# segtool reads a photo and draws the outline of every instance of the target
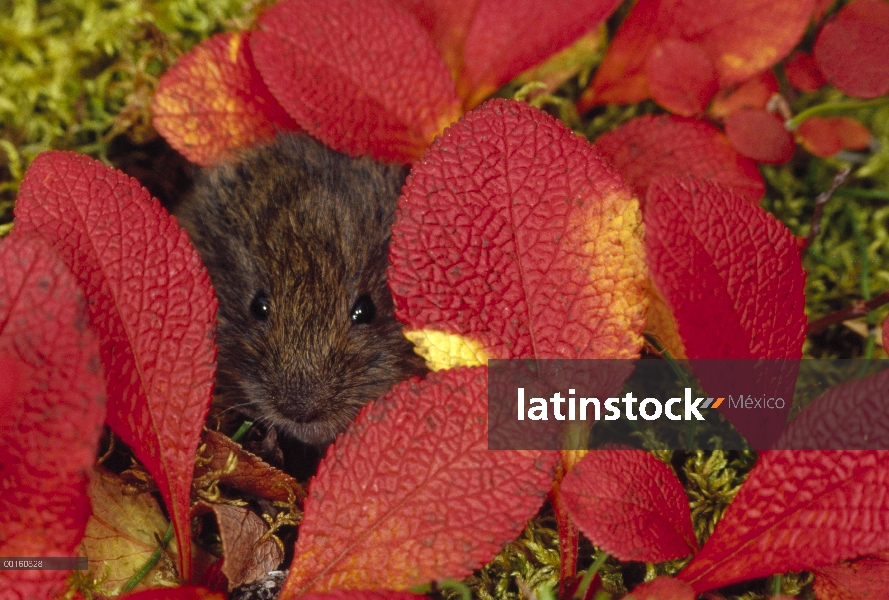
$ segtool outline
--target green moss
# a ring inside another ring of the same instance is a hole
[[[38,153],[51,149],[75,150],[106,160],[108,144],[115,135],[125,134],[138,144],[154,137],[147,109],[158,77],[184,50],[215,32],[247,24],[257,4],[256,0],[52,0],[0,0],[0,223],[8,222],[10,206],[25,168]]]

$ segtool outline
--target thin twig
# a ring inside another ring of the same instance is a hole
[[[836,175],[830,188],[826,191],[818,195],[815,201],[815,205],[813,213],[811,229],[804,246],[801,251],[801,254],[806,252],[813,241],[821,232],[821,222],[820,222],[824,207],[834,193],[845,181],[851,170],[850,168],[845,168]]]
[[[830,325],[863,316],[879,307],[889,303],[889,290],[867,301],[857,300],[850,306],[825,316],[809,324],[807,331],[809,335],[817,333],[824,329]]]

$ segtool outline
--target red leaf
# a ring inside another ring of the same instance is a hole
[[[737,153],[718,129],[704,121],[663,115],[638,117],[595,141],[595,147],[619,172],[640,198],[644,198],[651,181],[662,175],[688,175],[722,184],[753,203],[758,202],[763,195],[765,188],[762,178],[755,164]]]
[[[416,378],[400,384],[378,401],[369,404],[330,449],[311,482],[293,562],[281,598],[294,597],[308,591],[326,592],[334,589],[405,588],[438,578],[462,578],[494,557],[504,543],[514,538],[542,503],[552,481],[556,452],[491,452],[487,450],[486,367],[443,370],[432,374],[424,382]]]
[[[101,339],[101,354],[108,380],[108,424],[127,443],[154,478],[171,513],[180,551],[180,574],[187,581],[190,569],[190,531],[188,511],[194,456],[209,405],[214,374],[216,349],[213,342],[216,303],[206,270],[178,224],[136,181],[85,156],[51,151],[37,157],[26,174],[16,204],[16,229],[36,232],[53,247],[78,280],[88,300],[91,320]]]
[[[449,128],[413,169],[399,201],[399,217],[393,229],[389,282],[396,302],[396,316],[410,327],[437,329],[472,338],[492,358],[529,357],[631,357],[638,353],[644,309],[644,275],[638,238],[638,208],[618,176],[602,162],[589,144],[550,116],[526,104],[493,99]]]
[[[175,588],[159,588],[144,590],[123,595],[119,598],[127,600],[226,600],[226,595],[223,593],[213,592],[205,588],[199,587],[186,586]]]
[[[814,400],[786,427],[775,447],[785,449],[837,449],[860,448],[877,449],[889,447],[889,408],[885,402],[889,391],[889,369],[861,379],[854,379],[832,387]]]
[[[823,18],[825,14],[837,0],[815,0],[815,6],[812,18],[813,23],[817,23]]]
[[[889,553],[883,553],[882,557],[866,557],[850,562],[815,569],[815,583],[814,587],[818,600],[880,600],[885,597],[886,591],[889,587]]]
[[[823,118],[814,116],[808,118],[802,122],[796,131],[798,137],[804,148],[816,156],[827,157],[834,155],[842,149],[842,143],[839,136],[830,122]]]
[[[722,119],[734,112],[744,109],[765,109],[770,99],[779,92],[779,85],[777,79],[772,71],[766,71],[747,80],[735,88],[729,88],[724,90],[715,97],[708,110],[709,114],[717,118]]]
[[[676,8],[676,0],[638,0],[616,34],[596,72],[591,84],[578,101],[578,112],[584,112],[596,104],[613,103],[621,104],[639,102],[648,98],[650,94],[645,69],[646,62],[651,51],[659,41],[670,36],[672,25],[672,16]]]
[[[769,451],[763,453],[710,538],[678,577],[692,584],[698,593],[737,582],[789,571],[808,570],[885,549],[889,526],[884,516],[889,509],[889,451]]]
[[[872,138],[872,134],[861,122],[849,117],[837,116],[839,117],[828,117],[827,120],[831,123],[840,139],[843,148],[848,149],[865,149],[870,143]]]
[[[614,11],[620,0],[562,0],[558,2],[543,3],[536,0],[472,0],[465,2],[443,2],[439,0],[395,0],[398,4],[415,14],[429,31],[457,80],[457,89],[466,109],[471,109],[517,75],[568,46],[586,32],[596,27]]]
[[[861,98],[873,98],[889,93],[889,4],[882,0],[858,0],[843,7],[834,18],[823,26],[814,44],[814,57],[828,82],[848,95]]]
[[[797,136],[803,146],[810,152],[818,156],[827,157],[834,155],[842,149],[862,149],[868,146],[872,137],[870,131],[860,122],[848,117],[824,117],[812,116],[803,121],[795,132]]]
[[[782,0],[742,0],[729,3],[713,0],[686,2],[679,0],[639,0],[618,31],[589,88],[577,105],[582,112],[595,104],[638,102],[648,97],[648,84],[644,70],[646,62],[657,43],[668,38],[675,38],[694,43],[703,48],[712,60],[722,87],[738,83],[771,67],[783,58],[801,39],[813,10],[813,0],[786,2]]]
[[[673,113],[684,116],[693,116],[702,113],[718,88],[718,81],[712,62],[706,52],[697,45],[678,39],[668,39],[660,42],[651,51],[646,66],[646,73],[652,97],[657,103]]]
[[[21,233],[17,224],[13,234],[0,242],[0,405],[0,553],[5,557],[74,556],[91,511],[86,486],[105,416],[105,385],[99,360],[99,345],[94,333],[87,326],[83,296],[69,272],[48,246],[34,236]],[[69,571],[0,571],[0,589],[16,598],[51,598],[63,590]]]
[[[440,130],[460,116],[460,103],[446,66],[432,41],[416,20],[384,0],[367,0],[360,3],[343,0],[283,0],[266,11],[259,20],[259,30],[253,34],[252,48],[257,65],[272,92],[301,127],[333,148],[355,155],[370,154],[379,159],[410,162],[418,158]]]
[[[826,81],[815,60],[810,54],[797,50],[791,54],[784,65],[785,74],[789,83],[796,88],[805,92],[812,92],[817,90],[824,85]]]
[[[682,38],[700,43],[708,52],[713,59],[722,86],[740,82],[775,65],[795,47],[804,34],[814,7],[814,0],[800,0],[793,2],[782,0],[745,0],[727,3],[720,0],[680,2],[675,17]]]
[[[591,542],[622,561],[661,562],[686,556],[695,552],[698,548],[691,520],[688,503],[683,487],[670,467],[650,454],[639,450],[596,450],[587,454],[565,478],[561,486],[564,503],[580,529]]]
[[[639,585],[628,594],[621,600],[694,600],[696,595],[692,587],[686,583],[677,579],[664,576],[660,576],[653,580]]]
[[[184,55],[161,78],[151,106],[154,127],[173,147],[191,161],[204,166],[216,162],[236,149],[252,145],[260,141],[273,138],[277,130],[295,130],[299,127],[272,96],[255,67],[249,48],[250,33],[221,33],[203,42]]]
[[[731,143],[741,154],[758,162],[770,164],[777,164],[785,162],[792,158],[795,146],[792,135],[788,132],[783,123],[777,116],[764,110],[743,109],[731,114],[725,119],[725,127],[726,133]]]
[[[800,358],[806,327],[803,290],[805,277],[794,237],[783,224],[758,206],[750,203],[718,184],[688,178],[666,177],[653,183],[648,192],[646,215],[646,249],[652,278],[675,316],[689,358]],[[692,283],[696,289],[692,295],[687,289]]]

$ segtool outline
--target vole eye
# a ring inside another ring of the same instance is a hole
[[[357,299],[350,312],[350,317],[353,324],[366,324],[373,321],[376,313],[376,308],[369,294],[363,294]]]
[[[267,321],[270,314],[270,306],[265,292],[261,291],[256,294],[251,303],[249,308],[251,316],[260,321]]]

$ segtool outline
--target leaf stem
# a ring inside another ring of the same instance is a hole
[[[797,129],[802,122],[809,117],[825,113],[877,106],[889,103],[889,96],[885,96],[869,100],[857,102],[830,102],[814,106],[804,110],[792,118],[785,122],[786,129],[790,131]]]
[[[163,537],[160,541],[160,544],[141,568],[126,582],[121,591],[125,592],[130,591],[155,567],[166,547],[173,538],[173,527],[170,523]]]
[[[865,199],[872,199],[876,200],[889,201],[889,192],[881,190],[850,188],[839,188],[833,193],[837,196]]]
[[[783,578],[783,574],[775,574],[772,579],[771,596],[777,596],[781,594],[782,590]]]
[[[889,289],[887,291],[875,297],[868,302],[856,301],[850,306],[825,316],[815,321],[810,323],[807,329],[807,334],[811,335],[821,331],[830,325],[865,315],[869,312],[889,303]]]
[[[253,425],[253,421],[244,421],[241,425],[237,431],[232,435],[231,440],[235,442],[240,441],[245,435]]]
[[[593,579],[609,555],[605,552],[600,552],[590,567],[586,571],[583,578],[574,595],[573,598],[584,598]]]

